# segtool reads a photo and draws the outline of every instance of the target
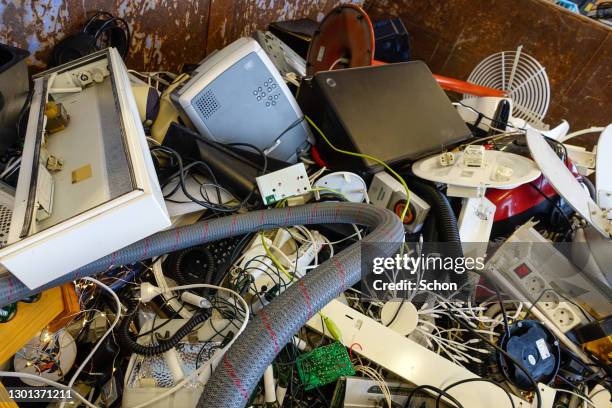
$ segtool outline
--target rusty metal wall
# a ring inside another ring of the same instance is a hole
[[[402,18],[413,37],[414,56],[427,62],[434,72],[464,79],[480,60],[492,53],[513,49],[522,44],[525,51],[537,58],[547,69],[552,88],[552,102],[547,119],[552,125],[565,117],[574,128],[605,124],[612,116],[612,31],[602,25],[554,6],[544,0],[368,0],[365,5],[373,19],[394,15]],[[53,47],[59,40],[79,29],[87,16],[97,10],[104,10],[125,18],[132,28],[133,36],[128,62],[128,67],[140,70],[177,70],[183,62],[197,63],[209,52],[274,21],[307,17],[319,20],[337,4],[347,0],[58,0],[0,0],[0,41],[31,50],[30,62],[36,71],[44,68]]]
[[[373,19],[389,16],[400,16],[411,34],[414,57],[425,61],[434,72],[462,79],[466,78],[479,61],[491,54],[505,50],[514,50],[519,45],[543,64],[550,79],[552,92],[550,108],[546,119],[552,126],[565,118],[573,129],[604,125],[608,124],[612,119],[612,30],[599,23],[556,6],[545,0],[417,0],[369,0],[365,5]]]
[[[222,0],[212,0],[210,24],[208,43],[208,52],[217,49],[240,37],[247,35],[256,30],[264,29],[271,22],[303,18],[309,18],[319,21],[335,6],[342,3],[349,3],[362,4],[364,0],[236,0],[232,1]]]
[[[347,0],[128,0],[0,0],[0,41],[27,49],[31,52],[30,63],[35,71],[45,68],[54,45],[64,37],[79,30],[88,17],[98,10],[107,11],[128,21],[133,34],[128,61],[128,67],[139,70],[176,70],[184,62],[195,63],[201,60],[207,53],[255,30],[265,28],[268,23],[279,20],[306,17],[320,19],[338,3]]]
[[[182,61],[197,62],[206,54],[210,0],[14,0],[0,0],[0,41],[28,49],[31,54],[29,62],[36,71],[45,67],[54,45],[64,37],[79,30],[88,17],[98,10],[103,10],[124,18],[130,26],[132,33],[132,39],[128,61],[128,66],[137,70],[177,69]]]

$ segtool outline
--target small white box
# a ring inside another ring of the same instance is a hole
[[[484,146],[476,145],[470,145],[465,148],[463,155],[463,162],[465,166],[472,167],[482,167],[484,164],[485,150]]]
[[[306,194],[312,189],[305,167],[303,163],[299,163],[288,167],[256,178],[256,181],[265,205],[269,205],[285,198]]]

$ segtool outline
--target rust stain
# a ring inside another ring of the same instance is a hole
[[[480,60],[493,53],[522,45],[547,68],[553,94],[547,121],[553,125],[564,118],[576,129],[593,125],[607,125],[612,114],[612,95],[609,91],[612,74],[612,30],[549,4],[542,0],[522,0],[517,4],[500,0],[456,0],[434,1],[394,0],[367,0],[365,7],[373,19],[395,16],[401,17],[412,36],[413,54],[428,63],[434,72],[464,79]],[[306,17],[319,20],[336,5],[343,2],[364,3],[356,0],[48,0],[0,0],[0,41],[28,49],[31,54],[29,61],[34,71],[44,69],[57,42],[80,29],[88,16],[101,9],[126,19],[133,34],[127,65],[136,70],[178,70],[182,63],[196,63],[212,50],[220,48],[242,36],[250,35],[254,30],[263,29],[271,22]]]
[[[236,0],[232,2],[217,0],[213,0],[213,6],[211,14],[211,32],[209,36],[208,51],[218,49],[241,37],[250,35],[253,31],[265,29],[271,22],[303,18],[309,18],[319,21],[332,9],[339,4],[346,3],[364,4],[363,0]],[[231,4],[221,4],[215,8],[217,3],[233,3]]]
[[[112,1],[94,0],[25,0],[21,2],[10,0],[0,0],[0,41],[15,45],[30,50],[29,64],[36,70],[45,68],[49,60],[54,45],[66,36],[77,32],[89,16],[100,10],[107,11],[126,20],[132,32],[132,39],[127,64],[132,68],[142,70],[176,70],[184,62],[197,62],[206,54],[206,46],[210,0],[181,1],[177,0],[116,0]]]

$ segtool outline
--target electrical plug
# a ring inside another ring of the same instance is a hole
[[[150,302],[154,298],[159,295],[163,293],[162,289],[148,282],[143,282],[140,286],[140,300],[145,303]]]

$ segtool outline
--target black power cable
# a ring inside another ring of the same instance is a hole
[[[75,34],[67,37],[61,41],[54,47],[52,57],[55,66],[64,64],[85,56],[95,51],[109,47],[115,47],[118,51],[124,60],[127,55],[129,50],[131,39],[131,32],[128,23],[123,18],[117,17],[105,11],[99,11],[87,20],[82,30]]]
[[[460,325],[467,330],[473,335],[477,337],[484,342],[493,347],[499,352],[516,367],[525,373],[527,377],[532,384],[534,388],[534,392],[536,393],[536,408],[542,408],[542,399],[540,390],[537,383],[526,368],[519,362],[513,357],[499,346],[477,332],[471,327],[460,319],[456,317],[453,313],[449,313],[448,316]],[[450,309],[451,311],[454,309],[451,305]]]
[[[464,408],[462,404],[449,394],[445,391],[437,387],[430,385],[421,385],[416,387],[411,390],[405,403],[404,404],[404,408],[409,408],[413,397],[417,391],[422,390],[428,390],[436,392],[439,395],[436,401],[442,396],[446,397],[450,401],[458,408]]]
[[[165,352],[173,348],[188,334],[195,328],[210,318],[211,312],[207,309],[198,309],[185,324],[178,329],[174,334],[167,339],[162,340],[156,345],[142,345],[133,339],[129,329],[133,320],[137,316],[138,302],[128,315],[124,317],[119,326],[118,331],[118,341],[122,348],[129,352],[135,353],[140,355],[149,356],[160,354]]]
[[[469,378],[471,379],[466,379],[455,382],[449,385],[442,390],[446,392],[452,388],[459,385],[466,383],[473,382],[487,382],[495,385],[504,391],[510,401],[512,408],[516,408],[512,397],[509,392],[494,381],[488,379],[482,378]],[[440,394],[436,401],[436,408],[439,408],[440,401],[443,394]]]
[[[207,247],[202,245],[183,250],[176,254],[173,264],[173,272],[180,285],[185,285],[203,283],[211,283],[215,284],[213,277],[215,270],[215,258]]]
[[[510,338],[510,331],[508,318],[506,310],[500,293],[499,290],[496,285],[492,284],[492,286],[496,294],[496,296],[500,305],[501,310],[504,324],[504,326],[507,338]]]

